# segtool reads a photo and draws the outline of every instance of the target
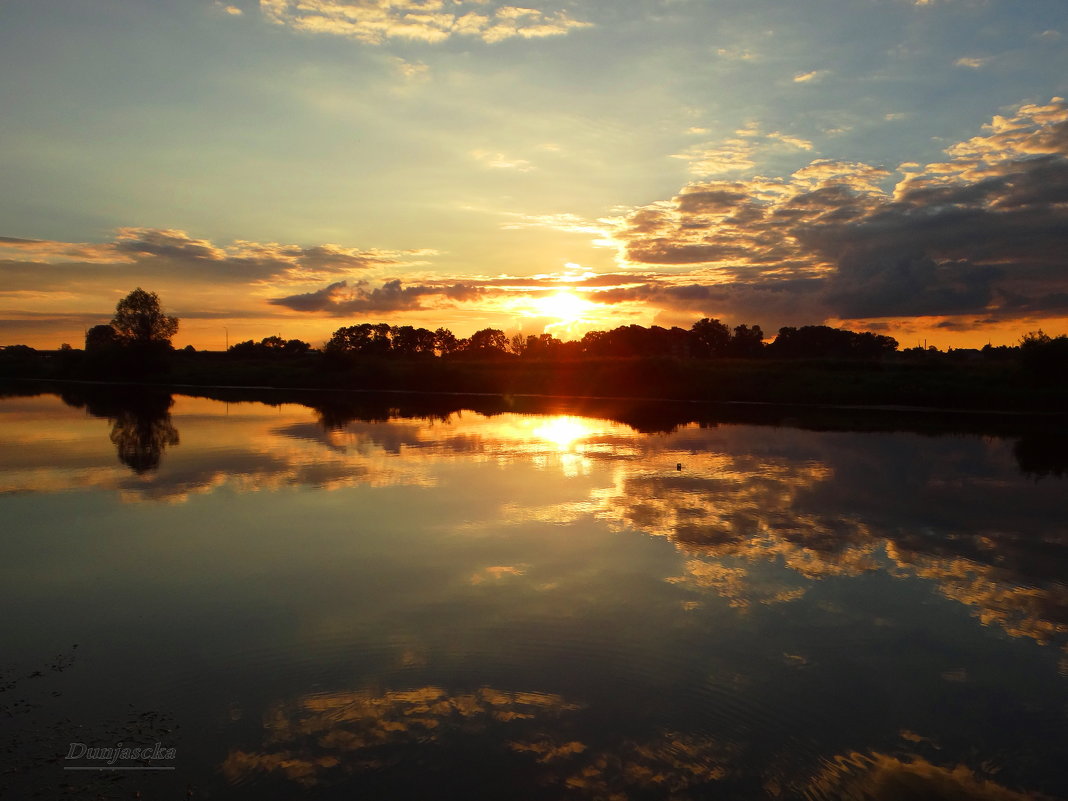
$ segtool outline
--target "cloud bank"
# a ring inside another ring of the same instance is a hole
[[[106,274],[102,269],[92,270],[93,265],[105,265],[113,278],[128,277],[132,280],[179,278],[197,278],[226,283],[277,280],[309,280],[348,271],[413,263],[413,258],[430,255],[430,251],[405,251],[361,250],[327,243],[308,247],[290,244],[262,243],[238,240],[227,246],[217,245],[208,240],[195,238],[183,230],[127,227],[117,230],[112,241],[103,243],[70,243],[54,241],[0,238],[0,264],[3,268],[0,292],[21,289],[47,290],[60,288],[72,280],[83,281]]]
[[[782,295],[804,308],[807,317],[870,318],[933,315],[972,315],[991,318],[1068,312],[1068,270],[1063,257],[1068,240],[1068,103],[1056,97],[1047,104],[1024,104],[1007,116],[995,116],[979,136],[946,148],[947,160],[922,166],[910,162],[899,166],[896,185],[890,180],[896,172],[874,165],[818,159],[787,177],[697,181],[686,186],[672,199],[634,208],[617,220],[614,237],[628,265],[646,268],[686,267],[692,270],[686,286],[675,277],[668,288],[661,282],[614,296],[634,300],[714,301],[733,308],[758,308]]]
[[[370,312],[390,312],[423,309],[422,298],[429,295],[442,296],[455,301],[468,301],[478,299],[482,294],[482,290],[473,284],[430,284],[403,286],[402,279],[393,279],[377,287],[368,288],[363,285],[350,286],[345,280],[333,283],[319,290],[277,298],[268,299],[268,303],[297,311],[324,313],[334,316],[347,316]]]

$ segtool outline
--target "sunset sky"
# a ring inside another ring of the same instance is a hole
[[[109,320],[117,301],[137,285],[156,292],[182,323],[174,344],[205,348],[276,334],[321,344],[336,327],[369,320],[449,328],[462,336],[484,327],[573,338],[588,330],[632,323],[688,326],[704,315],[764,327],[825,323],[952,347],[1013,343],[1027,330],[1068,333],[1068,53],[1068,3],[1058,0],[544,0],[517,5],[475,0],[3,0],[0,11],[0,344],[82,345],[85,328]]]

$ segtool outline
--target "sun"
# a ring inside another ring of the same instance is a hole
[[[554,318],[565,324],[570,324],[580,320],[597,305],[569,291],[562,290],[552,294],[532,299],[530,316],[549,317]]]

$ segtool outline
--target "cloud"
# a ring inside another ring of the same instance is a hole
[[[474,159],[490,169],[502,169],[513,170],[519,172],[529,172],[536,169],[532,163],[524,159],[511,158],[500,152],[492,152],[481,150],[475,150],[470,153]]]
[[[429,66],[422,62],[413,62],[400,58],[394,58],[393,63],[395,68],[402,77],[409,81],[418,81],[426,79],[429,75]]]
[[[616,220],[613,237],[629,266],[692,268],[689,288],[681,275],[614,295],[675,300],[675,307],[693,308],[694,298],[732,308],[788,285],[798,313],[845,318],[973,314],[992,318],[1063,312],[1068,283],[1063,257],[1068,241],[1068,103],[1056,97],[1049,104],[1023,104],[1007,116],[994,116],[981,135],[948,147],[945,162],[901,165],[899,182],[891,187],[892,171],[873,164],[817,160],[787,177],[695,181],[673,198],[633,209]],[[694,172],[708,174],[746,166],[758,141],[804,145],[777,134],[758,135],[751,126],[721,149],[717,163],[698,164]]]
[[[595,234],[605,238],[609,235],[611,226],[602,221],[592,221],[571,213],[537,215],[525,214],[514,212],[496,212],[510,220],[500,226],[506,230],[516,230],[528,228],[544,228],[571,233]]]
[[[989,60],[988,58],[972,57],[961,57],[954,62],[955,66],[976,69],[983,67]]]
[[[370,286],[364,281],[339,280],[314,290],[270,299],[267,303],[296,311],[342,316],[371,312],[421,311],[456,307],[465,304],[478,311],[495,310],[508,316],[511,326],[519,307],[521,315],[529,302],[564,290],[579,294],[584,300],[607,307],[630,303],[676,305],[690,301],[697,310],[702,302],[719,296],[726,297],[725,288],[696,284],[692,274],[676,277],[666,276],[653,272],[586,273],[565,272],[523,276],[449,276],[438,278],[419,276],[392,278],[377,286]],[[791,299],[773,300],[772,296],[787,289],[785,284],[779,288],[760,287],[756,292],[762,297],[753,301],[755,308],[791,304]]]
[[[344,280],[333,283],[319,290],[285,297],[268,299],[268,303],[303,312],[324,312],[336,317],[365,312],[386,312],[423,309],[422,298],[426,296],[440,296],[453,301],[466,301],[476,299],[482,293],[478,287],[465,284],[432,284],[404,286],[401,279],[393,279],[377,287],[368,289],[361,285],[351,286]]]
[[[829,74],[829,70],[814,70],[808,72],[798,73],[793,76],[793,83],[814,83],[820,81]]]
[[[813,145],[809,140],[775,131],[763,133],[757,123],[752,122],[735,132],[733,136],[717,142],[708,142],[692,146],[672,157],[689,162],[689,171],[696,176],[706,176],[737,172],[741,173],[749,171],[756,167],[758,157],[777,150],[813,150]]]
[[[112,241],[103,243],[73,243],[0,237],[0,262],[3,266],[1,291],[32,289],[60,291],[69,288],[71,282],[83,284],[99,281],[199,278],[226,284],[276,280],[295,281],[390,265],[412,264],[432,251],[389,251],[348,248],[331,243],[310,246],[237,240],[226,246],[193,237],[183,230],[135,227],[118,228]]]
[[[531,39],[565,35],[576,29],[589,27],[591,23],[573,19],[564,11],[545,11],[531,8],[494,4],[481,0],[378,0],[260,0],[261,13],[271,22],[300,31],[344,36],[368,44],[381,44],[393,39],[404,39],[432,43],[441,42],[456,36],[479,38],[487,44],[514,38]]]
[[[721,47],[716,50],[716,54],[722,59],[730,61],[753,61],[759,59],[759,56],[748,49],[740,48],[727,48]]]

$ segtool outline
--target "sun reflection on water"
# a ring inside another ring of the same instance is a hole
[[[553,417],[541,423],[531,432],[534,437],[553,444],[559,452],[567,452],[575,449],[576,444],[593,436],[597,433],[589,420],[570,416]]]

